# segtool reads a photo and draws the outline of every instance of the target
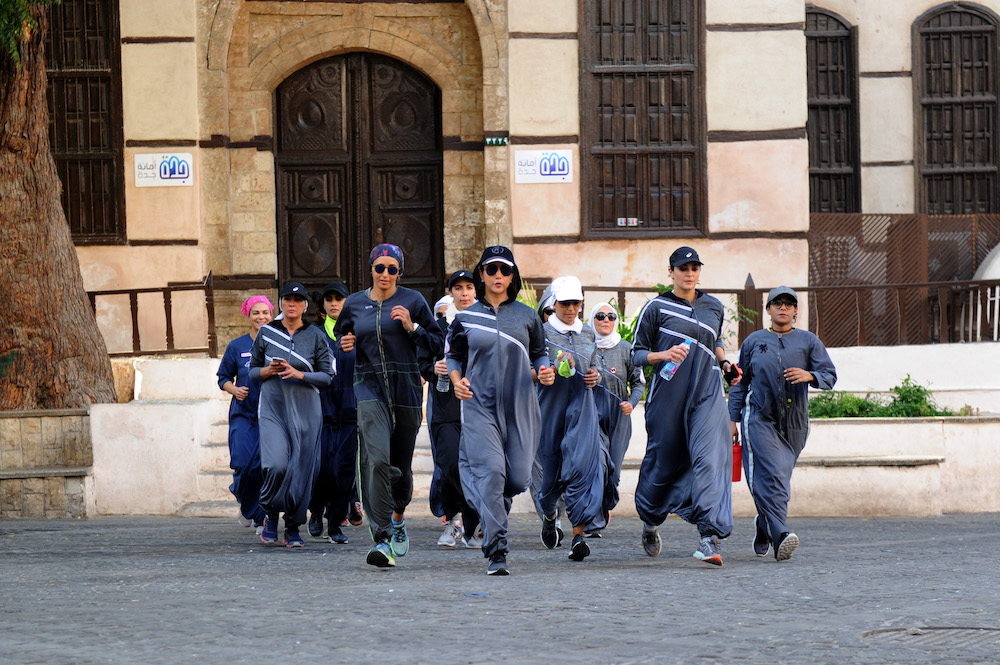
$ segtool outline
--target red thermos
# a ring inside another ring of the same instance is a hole
[[[733,456],[732,454],[733,461],[732,482],[740,482],[741,478],[742,462],[742,449],[741,444],[735,443],[733,446]]]

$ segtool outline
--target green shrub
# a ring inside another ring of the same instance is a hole
[[[810,417],[817,418],[850,417],[922,417],[955,415],[951,410],[938,408],[933,400],[931,390],[914,382],[908,374],[901,384],[892,388],[893,395],[887,400],[881,396],[868,394],[864,398],[846,392],[832,391],[823,393],[810,400],[809,407]]]

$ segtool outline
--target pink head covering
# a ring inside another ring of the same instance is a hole
[[[252,308],[259,303],[265,303],[273,313],[274,308],[272,304],[266,296],[262,295],[256,295],[248,298],[243,302],[241,311],[245,317],[249,317]]]

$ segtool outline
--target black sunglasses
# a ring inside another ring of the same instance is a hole
[[[492,276],[496,275],[498,269],[502,275],[506,277],[512,275],[513,269],[511,266],[497,262],[489,263],[483,268],[487,275]]]
[[[797,307],[797,302],[791,301],[782,299],[780,300],[775,300],[771,301],[770,305],[778,307],[794,308]]]
[[[373,266],[376,273],[381,274],[384,272],[388,271],[389,275],[396,275],[400,270],[395,266],[382,264],[378,264]]]
[[[551,316],[555,314],[554,310],[550,308],[544,308],[543,313],[547,316]]]
[[[443,312],[436,312],[436,318],[439,319],[444,319],[446,316],[447,315]]]
[[[609,313],[599,312],[594,315],[595,320],[600,321],[608,320],[613,321],[617,320],[617,315],[614,313]]]

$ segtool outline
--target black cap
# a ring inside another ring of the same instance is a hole
[[[507,264],[511,266],[515,265],[513,253],[508,247],[502,246],[493,246],[485,248],[479,263],[480,267],[491,262],[499,261]]]
[[[343,298],[349,297],[350,292],[346,285],[339,281],[335,281],[327,285],[322,292],[322,296],[325,297],[332,292],[337,294]]]
[[[459,281],[464,279],[474,283],[473,275],[471,271],[462,269],[452,274],[448,280],[447,287],[449,290]]]
[[[669,264],[672,269],[688,263],[695,263],[703,265],[696,250],[692,248],[684,246],[677,249],[670,255]]]
[[[289,296],[295,296],[308,301],[309,294],[305,287],[301,284],[297,282],[286,282],[279,291],[279,298],[283,298]]]

